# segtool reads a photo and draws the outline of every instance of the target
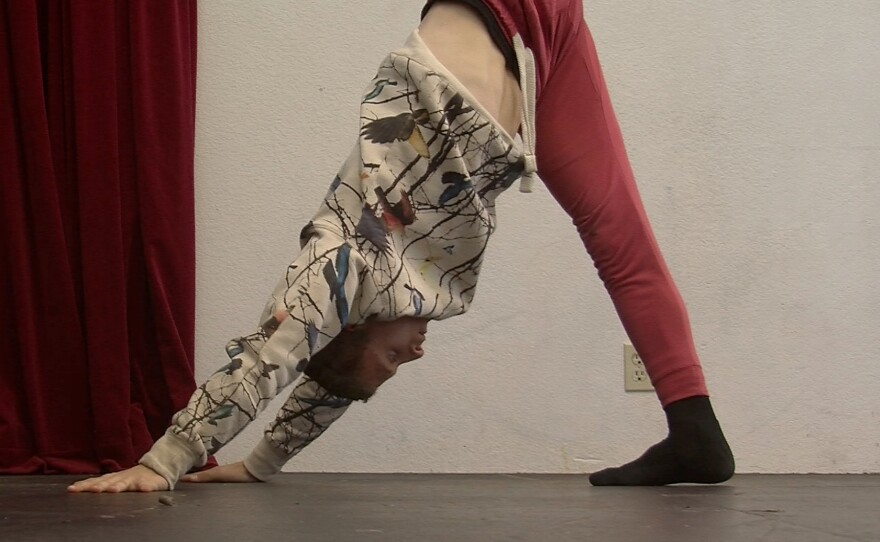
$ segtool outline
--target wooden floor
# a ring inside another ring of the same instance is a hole
[[[456,541],[592,541],[596,542],[775,541],[880,541],[880,475],[827,476],[813,475],[739,475],[725,485],[648,488],[592,488],[584,476],[560,475],[402,475],[284,474],[272,483],[206,485],[182,484],[172,493],[102,495],[65,493],[65,487],[78,476],[0,477],[0,541],[237,541]],[[172,497],[170,505],[159,502],[161,496]]]

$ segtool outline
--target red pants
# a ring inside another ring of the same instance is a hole
[[[536,125],[538,173],[553,196],[571,217],[596,267],[630,339],[643,361],[663,406],[687,397],[708,395],[684,304],[665,263],[652,231],[638,192],[592,39],[583,17],[581,0],[467,0],[483,14],[496,41],[510,59],[510,42],[517,33],[534,55],[536,67]]]

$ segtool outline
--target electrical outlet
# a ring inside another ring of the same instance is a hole
[[[644,366],[643,362],[632,345],[624,343],[624,387],[625,391],[655,391],[652,385]]]

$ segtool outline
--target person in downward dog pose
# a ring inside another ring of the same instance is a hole
[[[177,481],[266,481],[340,417],[354,400],[366,401],[402,364],[422,357],[428,322],[464,313],[472,301],[486,245],[495,227],[495,198],[518,181],[521,192],[529,192],[537,174],[574,222],[632,342],[642,358],[668,419],[669,436],[633,462],[589,475],[593,485],[660,485],[684,482],[719,483],[732,477],[735,461],[710,404],[683,303],[661,255],[639,197],[590,34],[584,21],[580,0],[436,0],[425,5],[422,22],[403,45],[385,58],[360,100],[361,128],[357,143],[331,183],[325,199],[300,236],[302,250],[285,272],[263,313],[258,331],[227,344],[228,363],[199,387],[165,433],[134,468],[74,483],[71,492],[172,490]],[[291,394],[262,439],[244,461],[186,475],[233,438],[284,388],[298,379]]]

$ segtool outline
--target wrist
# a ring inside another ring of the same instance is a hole
[[[166,480],[169,490],[173,490],[177,481],[195,465],[199,463],[199,457],[186,443],[169,429],[139,461],[140,465],[151,470]],[[204,464],[204,459],[200,462]]]
[[[243,461],[243,465],[246,471],[257,480],[265,482],[269,480],[280,471],[289,458],[285,452],[275,446],[264,437]]]

